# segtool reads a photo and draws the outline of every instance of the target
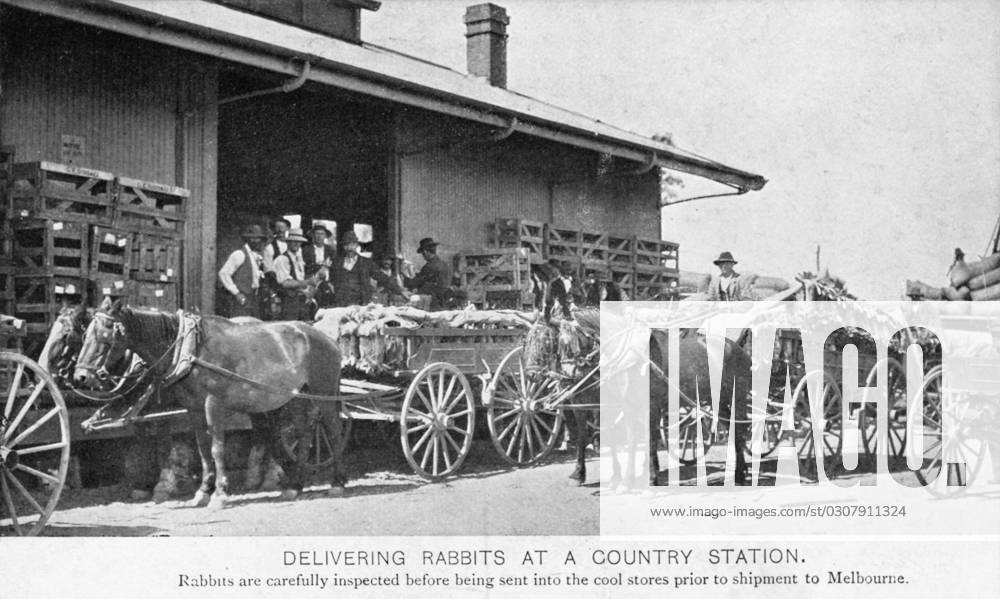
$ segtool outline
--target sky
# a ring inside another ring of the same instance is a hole
[[[764,175],[770,181],[763,190],[741,196],[694,201],[663,209],[664,238],[681,243],[681,269],[710,273],[713,259],[725,249],[741,260],[737,270],[784,277],[815,270],[818,245],[821,264],[863,299],[900,299],[908,278],[942,286],[956,246],[972,258],[986,251],[1000,213],[1000,1],[848,1],[498,0],[508,11],[508,88],[642,134],[669,132],[678,146],[741,169]],[[363,15],[363,39],[465,71],[464,9],[472,0],[383,0],[381,10]],[[681,198],[725,189],[687,175]]]

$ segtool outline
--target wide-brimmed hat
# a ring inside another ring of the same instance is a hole
[[[723,251],[719,256],[713,263],[716,265],[719,265],[724,263],[728,263],[735,264],[739,262],[733,258],[732,254],[728,251]]]
[[[427,237],[429,238],[424,238],[419,241],[419,245],[417,251],[418,253],[422,253],[426,250],[433,250],[440,244],[434,241],[433,238]]]
[[[254,225],[249,225],[244,228],[240,236],[245,239],[250,239],[255,238],[266,239],[267,235],[261,226],[256,224],[252,224]]]
[[[360,243],[357,234],[352,230],[346,230],[342,235],[340,241],[340,245],[345,246],[351,243]]]
[[[310,230],[310,231],[314,231],[321,230],[325,232],[328,237],[332,237],[333,233],[330,230],[325,224],[316,222],[318,223],[314,223]]]
[[[301,243],[307,243],[308,239],[305,237],[301,228],[293,228],[289,229],[288,233],[284,240],[287,242],[291,241],[292,242],[297,241]]]

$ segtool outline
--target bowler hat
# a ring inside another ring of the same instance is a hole
[[[440,244],[432,240],[434,239],[429,237],[427,238],[423,238],[419,241],[419,245],[417,251],[418,253],[422,253],[426,250],[433,250]]]
[[[728,251],[723,251],[719,256],[713,263],[716,265],[719,265],[724,263],[728,263],[735,264],[739,262],[733,258],[732,254]]]
[[[241,235],[242,238],[247,239],[256,238],[265,239],[267,236],[261,226],[256,224],[252,224],[245,227],[242,232]]]
[[[321,223],[317,222],[311,227],[311,231],[315,231],[320,230],[324,231],[328,237],[332,236],[332,233],[329,228],[325,225]]]
[[[285,239],[286,242],[293,242],[297,241],[301,243],[305,243],[309,240],[305,237],[301,228],[293,228],[289,229],[288,233]]]
[[[340,244],[343,246],[353,243],[360,243],[357,234],[352,230],[345,231],[341,237]]]

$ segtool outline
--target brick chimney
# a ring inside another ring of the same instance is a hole
[[[466,35],[467,41],[467,72],[474,76],[484,78],[493,86],[506,88],[507,79],[506,74],[507,60],[506,51],[507,39],[506,28],[509,23],[509,19],[504,8],[491,3],[485,3],[468,7],[463,20],[467,27]]]

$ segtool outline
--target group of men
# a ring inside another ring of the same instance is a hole
[[[426,263],[415,275],[410,264],[404,262],[401,270],[396,257],[384,256],[378,265],[360,253],[361,244],[354,230],[344,231],[337,245],[331,244],[332,232],[320,221],[313,225],[308,239],[300,228],[292,228],[288,219],[278,218],[272,222],[272,234],[268,235],[260,225],[249,225],[242,232],[243,246],[231,253],[218,272],[218,280],[222,288],[220,309],[226,317],[248,316],[268,320],[310,320],[317,309],[367,304],[376,299],[385,304],[413,303],[430,310],[444,309],[451,284],[451,271],[437,255],[437,243],[431,238],[422,239],[417,250]]]

